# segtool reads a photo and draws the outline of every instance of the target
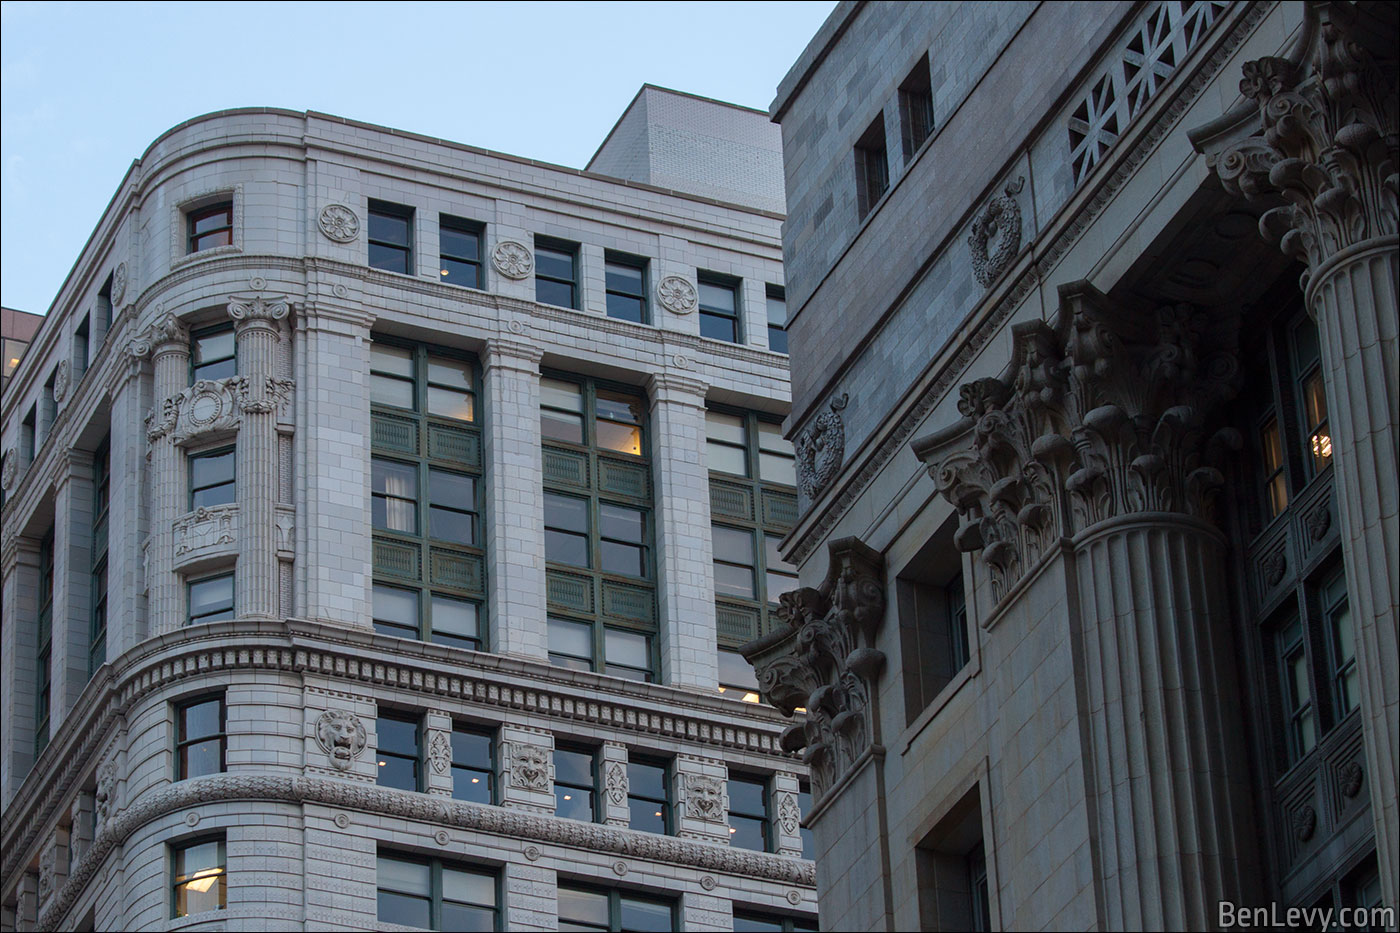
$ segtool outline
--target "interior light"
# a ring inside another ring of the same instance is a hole
[[[749,692],[744,695],[743,699],[745,702],[756,703],[760,702],[759,694],[753,692]]]
[[[186,884],[187,889],[200,893],[204,893],[209,891],[222,873],[222,868],[211,868],[196,873]]]
[[[470,781],[474,784],[476,784],[480,782],[480,778],[474,778]]]
[[[1312,438],[1313,452],[1316,458],[1323,459],[1331,458],[1332,453],[1332,447],[1329,435],[1319,433]]]
[[[734,828],[730,828],[728,833],[733,834],[737,832],[738,831]]]
[[[661,811],[656,811],[654,815],[658,817],[660,817],[663,815]]]
[[[387,762],[382,760],[378,762],[378,766],[383,767],[387,765]]]
[[[567,801],[572,799],[571,795],[564,795],[563,799]]]
[[[440,270],[440,274],[445,277],[450,275],[449,270],[445,269],[441,269],[443,270]]]

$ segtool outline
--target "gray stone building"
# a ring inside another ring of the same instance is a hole
[[[815,867],[803,850],[807,768],[778,744],[783,717],[758,703],[751,672],[734,649],[769,629],[777,590],[796,576],[775,550],[797,514],[792,447],[780,437],[789,397],[780,248],[779,132],[765,114],[647,87],[594,160],[599,172],[563,168],[317,113],[265,109],[216,112],[168,130],[131,167],[49,311],[3,398],[3,670],[0,674],[3,929],[813,929]],[[673,112],[703,115],[704,145],[676,137]]]
[[[782,626],[744,647],[766,699],[797,718],[782,738],[811,767],[819,901],[823,929],[1196,929],[1275,926],[1283,908],[1396,907],[1400,836],[1397,808],[1397,396],[1397,6],[1386,3],[1154,2],[1142,3],[840,3],[780,86],[772,112],[782,128],[788,214],[784,235],[800,517],[781,547],[804,587],[783,596]],[[1395,914],[1330,919],[1395,929]],[[1280,914],[1240,913],[1275,903]]]

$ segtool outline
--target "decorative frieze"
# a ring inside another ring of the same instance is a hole
[[[811,773],[814,796],[820,799],[874,744],[877,727],[870,700],[886,656],[874,647],[885,609],[882,556],[856,538],[846,537],[829,543],[829,572],[819,588],[805,587],[782,594],[779,615],[787,626],[743,646],[740,651],[756,669],[761,695],[786,715],[793,716],[797,708],[807,709],[802,719],[784,731],[781,744],[787,751],[800,751]]]

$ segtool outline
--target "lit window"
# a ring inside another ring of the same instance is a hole
[[[559,747],[554,750],[556,816],[591,822],[599,817],[595,804],[596,792],[596,768],[594,751],[586,749]]]
[[[456,799],[485,804],[493,803],[495,744],[494,733],[461,726],[454,726],[451,741],[452,754],[451,769],[453,786],[452,797]]]
[[[760,851],[770,851],[770,827],[768,781],[764,778],[735,776],[731,774],[728,781],[730,845]]]
[[[1319,473],[1331,463],[1332,449],[1331,433],[1328,421],[1327,401],[1320,357],[1320,348],[1316,326],[1310,317],[1303,315],[1294,325],[1292,335],[1294,369],[1298,392],[1302,401],[1303,434],[1306,440],[1305,458],[1313,475]]]
[[[192,211],[187,214],[187,253],[191,254],[219,247],[232,245],[233,209],[233,201],[225,201]]]
[[[420,748],[420,724],[417,718],[400,717],[381,712],[376,722],[377,744],[376,756],[377,772],[377,783],[382,786],[420,792],[421,753]]]
[[[172,918],[179,918],[226,908],[226,859],[224,838],[219,836],[172,847]]]
[[[473,222],[441,214],[439,223],[440,235],[440,278],[443,283],[481,289],[481,227]]]

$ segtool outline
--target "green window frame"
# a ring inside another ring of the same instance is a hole
[[[741,318],[740,280],[714,273],[697,270],[698,298],[700,336],[707,338],[732,343],[742,343],[744,334]]]
[[[816,919],[806,920],[794,917],[769,914],[758,911],[745,911],[736,906],[733,915],[733,930],[737,933],[816,933],[819,929]]]
[[[422,793],[424,776],[423,761],[423,725],[421,716],[397,713],[381,710],[376,721],[376,781],[377,785]]]
[[[209,911],[227,909],[227,858],[225,835],[221,834],[205,836],[170,846],[170,870],[171,918],[175,919]]]
[[[370,199],[368,203],[367,264],[372,268],[408,275],[414,275],[413,243],[414,239],[414,211],[412,207]]]
[[[561,744],[554,749],[553,758],[555,769],[554,791],[556,799],[555,816],[587,822],[601,822],[604,816],[598,784],[597,749],[584,746]]]
[[[679,930],[676,899],[650,896],[618,888],[604,888],[562,882],[557,885],[559,931],[634,931],[638,933],[660,933]]]
[[[34,745],[36,757],[47,746],[49,739],[52,681],[52,644],[54,581],[54,530],[52,526],[43,537],[40,545],[39,578],[39,603],[37,619],[37,638],[35,696],[35,727]]]
[[[109,436],[99,444],[93,456],[93,499],[92,544],[90,552],[90,614],[88,674],[90,678],[106,660],[106,647],[108,612],[108,522],[110,507],[110,440]]]
[[[772,829],[770,780],[763,776],[730,773],[728,784],[730,845],[763,852],[774,851]]]
[[[771,351],[788,354],[787,313],[785,295],[785,288],[769,283],[766,287],[766,301],[768,346]]]
[[[629,387],[557,372],[544,372],[541,382],[541,421],[549,658],[556,665],[645,681],[657,680],[655,575],[656,561],[646,396]]]
[[[224,446],[218,448],[199,452],[188,456],[188,510],[232,504],[236,502],[236,450],[234,446]]]
[[[650,323],[650,311],[647,295],[648,264],[647,259],[608,251],[605,255],[605,286],[606,312],[609,317],[644,324]]]
[[[229,620],[234,617],[235,595],[235,576],[232,571],[189,580],[186,585],[187,605],[186,625],[190,625]]]
[[[236,335],[232,324],[228,323],[201,329],[192,334],[190,339],[189,384],[204,380],[216,380],[231,377],[237,374],[237,346]]]
[[[219,692],[184,700],[174,704],[176,724],[176,752],[174,762],[174,780],[179,781],[224,772],[226,768],[227,729],[225,693]]]
[[[480,369],[473,356],[434,345],[411,343],[376,334],[370,351],[371,415],[371,517],[374,567],[372,620],[380,634],[427,641],[468,650],[486,649],[483,607],[486,595],[486,567],[484,539],[484,491],[480,418]]]
[[[454,723],[451,738],[451,773],[453,785],[452,796],[456,799],[485,804],[496,804],[494,776],[498,752],[497,732],[493,729]]]
[[[444,214],[439,214],[439,241],[440,281],[448,284],[477,289],[483,288],[482,273],[482,245],[484,237],[484,225],[467,219]]]
[[[779,418],[725,406],[712,406],[706,410],[706,441],[712,523],[712,557],[720,670],[719,691],[737,692],[742,700],[758,702],[757,683],[748,664],[734,650],[774,628],[781,593],[798,587],[796,567],[782,559],[778,545],[796,521],[795,453],[791,444],[782,438]]]
[[[435,858],[424,858],[380,847],[376,854],[377,922],[435,930],[498,930],[502,929],[500,877],[498,872],[466,863]]]
[[[630,757],[627,765],[628,785],[629,826],[633,829],[660,834],[674,834],[672,811],[671,788],[672,767],[670,761],[642,756]]]
[[[580,249],[577,243],[537,235],[534,239],[535,257],[535,298],[538,303],[574,309],[579,309]]]

